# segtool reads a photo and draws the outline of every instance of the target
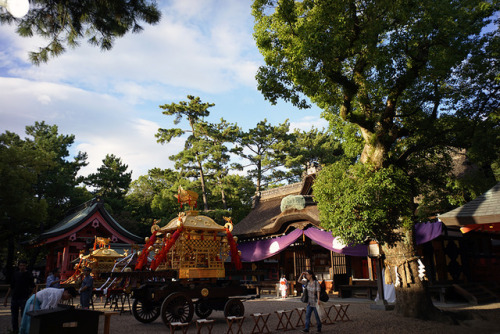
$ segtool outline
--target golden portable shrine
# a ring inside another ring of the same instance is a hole
[[[105,277],[109,277],[109,272],[119,272],[124,270],[126,266],[130,264],[133,254],[129,255],[127,250],[124,254],[120,254],[110,247],[110,238],[95,237],[94,246],[93,250],[89,254],[85,255],[82,251],[79,257],[75,260],[74,273],[61,284],[66,285],[79,284],[83,276],[83,268],[87,267],[91,269],[94,280],[94,285],[99,286],[109,280]]]
[[[230,218],[223,217],[227,222],[224,227],[218,224],[209,217],[199,215],[197,211],[191,210],[179,214],[178,218],[172,220],[165,227],[159,227],[157,220],[152,228],[152,236],[146,239],[146,245],[144,251],[139,254],[139,260],[136,266],[137,271],[145,265],[147,254],[154,252],[154,257],[150,265],[150,270],[163,270],[172,269],[178,271],[178,278],[182,279],[201,278],[225,278],[224,260],[231,254],[237,269],[242,269],[239,260],[239,254],[236,247],[236,238],[231,236],[232,224]]]
[[[127,278],[137,287],[132,289],[132,313],[137,320],[144,323],[152,322],[161,315],[163,322],[167,325],[172,322],[190,322],[195,311],[199,318],[207,318],[213,310],[224,311],[225,316],[242,316],[244,312],[243,300],[256,297],[256,289],[241,285],[240,281],[227,279],[224,263],[230,256],[236,270],[242,269],[235,238],[231,233],[233,225],[230,218],[224,217],[225,223],[223,227],[209,217],[200,215],[194,209],[198,195],[191,191],[180,189],[176,196],[181,206],[188,205],[190,210],[181,213],[164,226],[160,227],[160,221],[155,221],[151,229],[152,235],[146,238],[144,248],[138,252],[134,272],[110,272],[110,279]]]

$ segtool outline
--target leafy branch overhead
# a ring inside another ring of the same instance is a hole
[[[100,1],[90,0],[69,1],[65,0],[31,0],[29,13],[21,19],[15,18],[5,11],[0,13],[0,24],[17,24],[17,33],[23,37],[39,36],[49,40],[48,44],[40,47],[37,51],[30,52],[29,57],[32,63],[38,65],[65,52],[68,47],[74,48],[79,46],[82,40],[86,39],[89,44],[99,47],[103,51],[111,49],[116,39],[122,37],[128,32],[137,33],[143,30],[142,24],[157,24],[162,17],[155,1],[148,0],[126,1],[120,1],[104,0]]]

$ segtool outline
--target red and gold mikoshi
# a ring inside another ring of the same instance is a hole
[[[181,234],[183,229],[183,225],[180,225],[171,237],[165,243],[160,252],[156,255],[151,264],[150,269],[154,271],[155,270],[156,270],[159,265],[165,260],[168,253],[171,248],[175,243]]]
[[[147,259],[147,256],[149,252],[149,248],[153,245],[156,239],[157,230],[154,230],[152,234],[151,238],[147,241],[142,252],[139,256],[138,261],[136,265],[135,270],[141,270],[144,266]]]

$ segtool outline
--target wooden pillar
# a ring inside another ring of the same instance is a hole
[[[305,253],[306,257],[305,262],[306,270],[313,270],[314,272],[314,268],[312,268],[312,256],[313,256],[311,239],[307,238],[306,237],[304,241],[305,249]]]
[[[67,270],[69,263],[69,244],[66,244],[64,247],[62,256],[61,275],[61,276],[64,275],[64,279],[67,278],[65,274],[67,271]]]
[[[389,305],[385,299],[384,296],[384,280],[382,276],[382,263],[383,259],[381,257],[377,257],[376,259],[375,257],[376,267],[377,281],[378,299],[376,303],[370,305],[370,308],[374,310],[392,310],[394,309],[394,305]]]
[[[297,262],[296,256],[296,252],[294,249],[293,253],[294,269],[294,279],[297,279],[298,275],[297,270],[297,265],[296,260]]]
[[[54,269],[54,258],[55,256],[54,251],[54,247],[51,245],[49,249],[49,251],[46,260],[45,275],[46,275]]]
[[[372,261],[370,257],[367,257],[368,270],[369,280],[372,281],[374,280],[373,271]],[[378,274],[378,270],[377,273],[377,278],[379,277]]]

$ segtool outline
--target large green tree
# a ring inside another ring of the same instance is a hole
[[[444,109],[451,97],[450,89],[463,79],[460,67],[469,61],[492,40],[493,35],[481,35],[482,29],[489,23],[488,19],[497,9],[497,2],[474,0],[433,0],[397,2],[391,1],[360,1],[348,0],[332,1],[254,0],[253,13],[256,19],[255,39],[267,65],[260,68],[257,76],[259,88],[267,99],[274,103],[280,98],[290,101],[298,107],[308,107],[304,95],[324,109],[325,113],[338,115],[342,120],[356,125],[365,142],[357,164],[341,162],[321,173],[314,189],[320,208],[322,224],[348,242],[362,242],[368,237],[378,240],[382,244],[388,262],[397,267],[403,281],[397,289],[397,312],[409,316],[427,318],[437,315],[423,284],[416,276],[417,266],[413,228],[416,204],[413,199],[421,193],[420,180],[413,174],[420,166],[432,167],[439,155],[446,159],[447,151],[443,148],[458,136],[453,120],[462,116]],[[414,275],[403,275],[406,269]]]
[[[187,120],[191,130],[184,130],[180,128],[172,128],[168,129],[160,128],[156,134],[157,142],[164,144],[169,142],[174,138],[182,136],[189,132],[191,133],[185,141],[184,150],[169,158],[174,161],[176,168],[180,169],[186,177],[194,177],[198,176],[200,181],[204,206],[204,211],[208,210],[208,205],[207,190],[203,163],[208,157],[208,152],[209,144],[204,137],[207,125],[204,120],[210,113],[209,109],[215,105],[211,103],[203,103],[199,97],[188,95],[188,101],[183,101],[176,103],[161,105],[160,108],[164,110],[162,113],[168,116],[175,116],[174,124],[179,124],[184,116]]]
[[[94,194],[101,197],[110,207],[113,213],[120,213],[126,206],[125,196],[129,188],[132,178],[131,179],[132,172],[127,172],[128,165],[124,164],[121,159],[113,154],[107,154],[105,158],[102,161],[103,164],[98,168],[97,173],[89,174],[86,181],[87,184],[94,188]]]
[[[278,167],[284,167],[285,153],[285,147],[287,147],[290,137],[288,134],[290,124],[288,120],[277,126],[273,126],[265,119],[258,123],[255,127],[246,131],[241,131],[237,138],[237,147],[236,152],[248,162],[241,167],[247,169],[247,175],[254,180],[256,189],[254,193],[258,194],[274,182],[278,182],[285,178],[285,172]]]
[[[46,153],[31,149],[18,135],[7,131],[6,133],[0,135],[0,222],[1,226],[0,239],[3,245],[7,245],[6,268],[12,268],[16,251],[21,241],[25,241],[26,236],[32,235],[33,231],[38,231],[40,221],[44,221],[47,216],[47,203],[45,199],[39,199],[33,186],[37,182],[37,178],[40,173],[53,166],[50,158]]]
[[[78,187],[80,180],[77,176],[79,169],[86,165],[86,154],[79,152],[73,160],[69,158],[69,148],[74,142],[74,135],[62,135],[58,133],[58,127],[54,125],[50,126],[42,122],[37,122],[33,125],[26,127],[26,138],[21,139],[19,135],[9,132],[0,135],[0,206],[2,230],[0,238],[7,246],[7,264],[10,269],[14,260],[15,251],[20,251],[26,256],[26,249],[18,248],[20,243],[32,239],[49,227],[63,218],[66,210],[79,203],[78,199],[85,197],[84,189]],[[38,252],[31,252],[31,265],[34,261]]]
[[[212,195],[220,194],[220,200],[222,204],[222,209],[226,210],[228,209],[228,205],[226,197],[226,179],[229,174],[231,157],[231,150],[228,146],[229,143],[234,143],[239,133],[239,129],[237,125],[229,123],[222,118],[218,124],[207,123],[204,128],[205,130],[204,136],[208,145],[208,158],[204,164],[204,166],[207,170],[207,176],[213,184]]]
[[[175,196],[180,185],[185,189],[194,188],[188,179],[182,178],[179,172],[169,169],[161,170],[163,169],[155,168],[148,171],[148,175],[143,175],[132,182],[126,197],[127,201],[127,210],[135,224],[130,226],[130,230],[142,236],[148,236],[151,234],[150,227],[155,219],[162,219],[167,221],[178,214],[179,208],[179,204]]]
[[[0,24],[16,24],[19,36],[27,37],[39,36],[49,40],[48,45],[41,47],[35,52],[30,52],[30,60],[35,64],[47,62],[49,58],[57,56],[64,52],[69,47],[76,48],[82,40],[86,39],[89,44],[97,46],[102,50],[108,50],[112,48],[114,41],[129,32],[137,33],[143,30],[142,23],[155,24],[160,21],[161,14],[155,1],[146,0],[128,1],[116,1],[104,0],[100,1],[88,0],[77,1],[57,0],[30,0],[30,9],[27,15],[20,19],[15,18],[5,11],[0,11]]]
[[[320,166],[332,163],[344,155],[342,149],[341,141],[329,131],[312,128],[311,130],[306,131],[295,129],[291,135],[291,139],[285,149],[285,166],[288,170],[287,173],[289,182],[299,182],[306,172],[319,170]]]
[[[75,136],[59,134],[57,125],[49,125],[42,121],[26,127],[26,137],[24,141],[25,145],[33,150],[45,154],[50,160],[51,164],[38,174],[36,182],[33,185],[38,199],[47,201],[48,208],[48,218],[46,225],[50,227],[63,218],[66,211],[89,198],[85,196],[84,190],[77,187],[84,179],[77,175],[81,168],[87,165],[87,154],[79,151],[76,156],[70,159],[69,149],[74,144]],[[40,232],[43,232],[46,228],[44,221],[40,221]]]

